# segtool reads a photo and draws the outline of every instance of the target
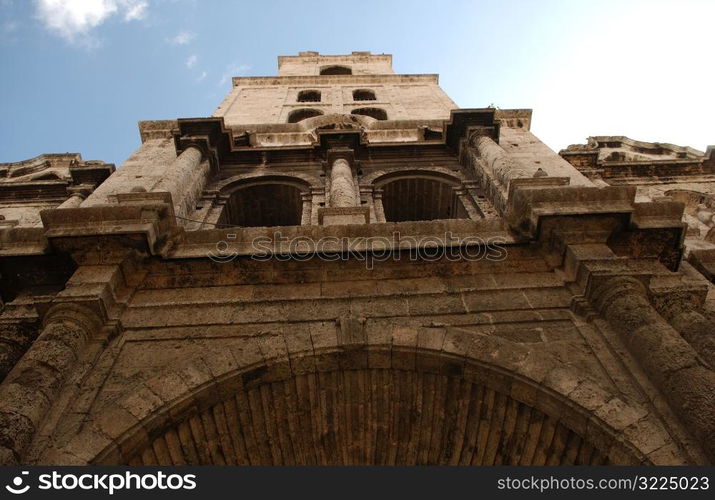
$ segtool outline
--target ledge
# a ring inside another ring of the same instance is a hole
[[[160,243],[168,232],[176,225],[173,215],[172,206],[168,203],[149,200],[138,200],[132,204],[105,205],[90,207],[44,210],[40,213],[45,230],[45,237],[56,246],[61,246],[62,240],[100,236],[115,236],[138,235],[145,244],[148,252],[156,255]]]
[[[519,231],[535,239],[539,231],[541,218],[547,216],[581,215],[592,214],[626,214],[630,216],[635,210],[634,201],[636,191],[635,187],[627,186],[592,187],[578,186],[567,186],[547,187],[523,183],[515,186],[508,201],[507,218],[510,224]]]
[[[466,244],[474,246],[494,242],[505,245],[523,244],[507,227],[502,219],[485,219],[478,221],[463,219],[449,220],[321,226],[313,225],[252,228],[231,228],[182,232],[178,235],[174,246],[164,254],[164,258],[204,258],[211,256],[217,260],[242,256],[260,255],[267,251],[273,254],[288,255],[295,254],[360,252],[371,251],[395,251],[439,246],[436,240],[448,241],[445,246],[450,247]]]

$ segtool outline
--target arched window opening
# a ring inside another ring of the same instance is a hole
[[[387,120],[387,114],[385,110],[380,108],[359,108],[353,110],[350,114],[368,116],[374,118],[378,120]]]
[[[335,65],[331,66],[323,67],[320,71],[320,75],[351,75],[352,71],[350,67],[344,66]]]
[[[317,109],[304,108],[302,109],[298,109],[290,112],[288,116],[288,123],[296,123],[306,119],[318,116],[323,115],[323,112]]]
[[[461,201],[455,192],[453,186],[445,182],[427,178],[417,177],[397,179],[384,185],[382,201],[386,220],[390,222],[435,220],[444,219],[462,219],[469,217]]]
[[[219,221],[220,224],[226,224],[234,226],[255,227],[289,226],[301,224],[302,205],[301,190],[293,185],[277,183],[250,186],[236,190],[230,197]]]
[[[298,93],[297,102],[321,102],[321,92],[317,90],[303,90]]]
[[[369,101],[376,100],[376,95],[374,91],[367,89],[358,89],[353,91],[353,101]]]

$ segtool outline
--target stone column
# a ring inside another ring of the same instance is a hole
[[[517,178],[529,178],[533,177],[533,173],[509,157],[508,153],[491,138],[487,136],[478,136],[472,139],[471,143],[478,153],[479,157],[483,159],[501,186],[505,194],[508,189],[511,180]]]
[[[82,202],[85,198],[82,194],[76,192],[69,195],[71,196],[56,208],[62,209],[69,208],[75,208],[79,207]]]
[[[331,180],[330,195],[330,207],[353,207],[357,205],[356,200],[356,191],[350,164],[345,158],[337,158],[332,162],[330,180]]]
[[[312,197],[311,193],[307,192],[301,193],[302,206],[301,221],[301,225],[311,225],[312,219]]]
[[[337,148],[328,151],[327,161],[329,166],[328,174],[330,179],[329,188],[326,198],[327,206],[318,209],[318,224],[323,225],[365,224],[370,222],[370,210],[368,206],[361,206],[361,199],[357,184],[354,179],[350,160],[354,158],[354,152],[346,148]]]
[[[83,306],[67,304],[56,306],[47,313],[42,331],[36,340],[0,385],[0,464],[10,465],[22,463],[23,454],[61,391],[63,384],[80,356],[87,341],[101,326],[99,319],[93,312]]]
[[[68,188],[70,192],[70,197],[57,207],[61,209],[68,208],[75,208],[79,207],[84,200],[93,192],[94,188],[93,186],[84,184],[85,185],[75,186]]]
[[[463,185],[470,200],[479,212],[480,218],[494,218],[499,216],[498,212],[492,204],[488,202],[478,181],[468,180],[463,182]]]
[[[469,219],[474,220],[478,220],[482,218],[481,214],[477,212],[465,188],[453,188],[453,192],[454,192],[457,199],[456,203],[461,203]],[[451,216],[456,217],[458,213],[455,213]],[[454,208],[458,211],[458,207]]]
[[[165,174],[157,184],[152,188],[151,192],[169,192],[172,197],[172,201],[176,215],[185,215],[186,210],[183,206],[183,202],[190,193],[195,190],[196,179],[203,155],[200,149],[195,146],[189,146],[181,153],[167,169]]]
[[[668,321],[697,352],[708,365],[715,370],[715,323],[703,315],[692,308],[684,307],[679,307],[676,303],[673,306],[661,309],[661,312]]]
[[[384,192],[382,188],[375,188],[373,191],[373,203],[375,216],[378,223],[382,223],[386,222],[383,203],[382,201]]]
[[[29,347],[32,342],[37,335],[37,326],[29,323],[0,323],[0,381],[1,383]]]
[[[710,459],[715,460],[715,373],[701,363],[695,350],[658,314],[649,301],[645,286],[633,277],[616,277],[607,280],[593,291],[591,300],[615,332],[619,334],[628,348],[654,384],[658,387],[673,409],[680,417],[686,426],[702,444]]]

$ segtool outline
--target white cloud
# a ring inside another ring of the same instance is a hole
[[[83,42],[95,46],[96,42],[90,35],[91,30],[99,26],[109,18],[117,14],[122,15],[125,21],[139,20],[145,17],[148,6],[148,0],[35,0],[37,16],[48,30],[72,42]]]
[[[145,1],[135,1],[133,2],[125,2],[128,4],[125,12],[124,17],[125,21],[138,20],[143,19],[146,15],[146,11],[148,7],[148,3]]]
[[[234,76],[239,76],[249,70],[250,66],[243,64],[233,63],[228,65],[219,82],[218,81],[218,86],[222,86],[226,84]]]
[[[208,75],[207,71],[202,71],[201,75],[196,79],[197,83],[199,83],[206,79],[207,75]]]
[[[190,69],[194,67],[198,61],[198,56],[194,54],[192,54],[187,58],[186,63],[186,67]]]
[[[176,35],[168,40],[169,43],[173,45],[186,45],[190,43],[196,37],[195,33],[187,31],[181,31]]]

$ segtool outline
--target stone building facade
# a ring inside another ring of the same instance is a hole
[[[596,137],[556,154],[530,132],[531,110],[459,109],[439,87],[437,75],[394,75],[390,56],[358,52],[337,57],[307,52],[279,58],[279,76],[234,78],[232,89],[211,117],[140,122],[141,145],[120,168],[72,155],[44,155],[24,162],[0,164],[0,463],[13,464],[703,464],[715,462],[715,229],[715,154],[672,145],[640,142],[623,137]]]

